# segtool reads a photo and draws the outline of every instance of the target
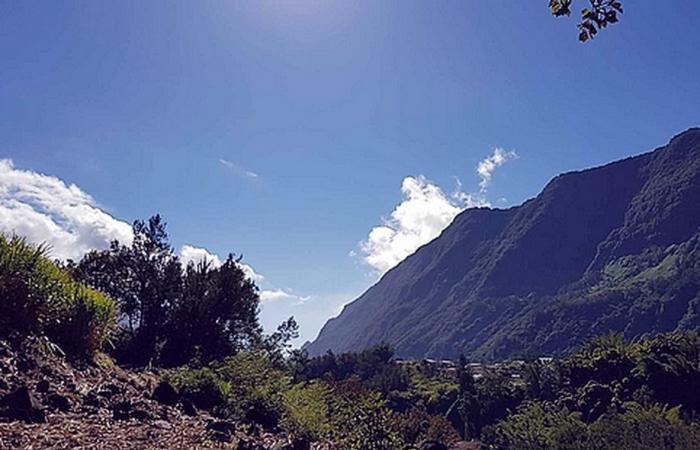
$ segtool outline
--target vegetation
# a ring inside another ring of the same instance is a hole
[[[106,293],[118,302],[119,326],[114,352],[119,361],[139,365],[148,363],[169,366],[179,365],[194,360],[204,363],[231,355],[241,349],[251,347],[263,338],[257,317],[259,300],[257,287],[245,274],[240,265],[240,260],[231,253],[220,267],[215,267],[209,262],[191,263],[185,268],[169,244],[165,221],[156,214],[146,222],[136,221],[133,226],[134,240],[129,246],[114,242],[108,250],[89,252],[78,264],[70,263],[69,267],[75,278]]]
[[[0,337],[6,338],[16,335],[36,334],[46,336],[68,354],[76,356],[92,355],[96,350],[100,349],[109,337],[115,326],[115,304],[111,299],[102,293],[73,280],[67,272],[48,259],[48,249],[43,246],[34,246],[17,236],[8,237],[0,234],[0,321]]]
[[[579,30],[579,41],[585,42],[595,37],[599,31],[610,25],[618,22],[618,15],[623,12],[622,2],[615,0],[588,0],[590,6],[581,10],[581,20],[577,26]],[[550,0],[549,5],[551,13],[556,17],[570,16],[573,0]]]
[[[591,340],[567,358],[545,362],[503,364],[477,379],[464,359],[452,369],[441,368],[435,363],[400,363],[393,360],[391,347],[380,345],[361,352],[308,358],[300,351],[285,360],[284,365],[276,368],[267,355],[250,353],[204,369],[182,368],[173,373],[184,374],[207,386],[216,386],[224,404],[248,405],[244,409],[266,412],[253,421],[284,429],[296,436],[313,441],[331,440],[348,449],[390,449],[414,447],[433,440],[447,445],[461,439],[477,439],[492,449],[554,450],[567,449],[698,449],[700,423],[696,422],[700,409],[699,395],[689,387],[700,383],[700,336],[691,332],[663,334],[633,343],[625,342],[621,334],[610,334]],[[231,406],[213,408],[233,417],[254,420]],[[186,392],[193,390],[176,375],[172,380]],[[215,376],[215,382],[201,376],[202,370]],[[231,386],[241,386],[234,394]]]
[[[659,334],[629,343],[620,332],[594,337],[567,356],[552,360],[512,361],[474,371],[464,356],[456,363],[397,361],[392,346],[380,344],[358,352],[309,357],[304,350],[291,350],[290,341],[298,335],[295,320],[284,321],[274,333],[264,336],[257,321],[258,304],[257,287],[245,275],[233,254],[218,268],[206,262],[183,266],[168,244],[163,221],[156,215],[147,222],[134,223],[135,242],[128,246],[115,243],[106,251],[91,253],[77,263],[58,264],[49,260],[46,247],[30,245],[19,237],[0,237],[0,338],[41,335],[73,357],[92,357],[97,350],[106,350],[124,362],[157,365],[186,401],[223,418],[283,431],[305,441],[330,441],[347,450],[386,450],[420,447],[430,441],[448,445],[460,440],[478,440],[493,450],[686,449],[700,448],[700,390],[693,388],[700,383],[700,334],[690,331]],[[671,275],[678,264],[687,264],[686,244],[656,256],[640,270],[628,262],[610,266],[600,284],[602,290],[609,282],[646,284],[650,268]],[[675,265],[665,264],[672,257]]]

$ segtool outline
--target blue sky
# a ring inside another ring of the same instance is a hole
[[[231,251],[244,255],[245,261],[264,277],[260,285],[270,294],[263,304],[263,322],[268,326],[292,314],[300,320],[303,339],[313,338],[324,320],[378,279],[378,271],[366,262],[368,233],[380,225],[397,228],[406,225],[391,212],[422,216],[433,234],[453,212],[471,204],[452,196],[459,177],[463,192],[499,208],[515,205],[537,194],[550,178],[561,172],[600,164],[663,145],[672,135],[700,123],[700,2],[628,0],[622,21],[585,45],[576,41],[576,18],[556,19],[549,15],[546,2],[423,1],[165,2],[0,2],[0,157],[13,160],[4,177],[33,173],[53,176],[91,196],[91,205],[126,223],[158,212],[165,216],[176,249],[188,243],[222,256]],[[34,230],[16,216],[13,189],[4,191],[5,212],[0,211],[0,228]],[[486,190],[476,167],[499,148],[510,157],[490,171]],[[33,199],[35,212],[46,213]]]

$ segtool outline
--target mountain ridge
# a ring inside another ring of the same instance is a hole
[[[581,323],[598,323],[595,329],[625,330],[624,321],[602,321],[610,312],[603,307],[589,310],[578,320],[562,317],[560,313],[571,309],[572,298],[582,299],[590,307],[601,302],[592,296],[602,289],[612,296],[619,294],[618,286],[607,286],[608,277],[623,264],[650,265],[669,246],[691,241],[700,223],[700,182],[700,128],[692,128],[671,138],[667,145],[601,166],[561,174],[553,178],[536,197],[509,209],[474,208],[464,211],[434,240],[424,245],[381,277],[378,282],[326,323],[315,341],[304,347],[311,353],[358,350],[375,343],[387,342],[395,346],[399,357],[454,357],[463,352],[471,358],[496,359],[531,353],[562,353],[590,336]],[[680,326],[696,329],[700,322],[694,319],[683,321],[675,317],[653,326],[629,329],[627,334],[662,331]],[[628,287],[622,304],[610,300],[607,306],[615,304],[632,319],[640,306],[627,297],[634,288]],[[694,285],[700,278],[693,267],[676,276]],[[663,297],[665,287],[646,287],[651,292],[640,296],[646,299]],[[544,322],[545,310],[551,312],[556,327]],[[691,299],[683,298],[675,302],[688,310]],[[571,338],[561,336],[564,330],[572,334]]]

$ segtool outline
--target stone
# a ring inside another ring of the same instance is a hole
[[[71,403],[69,399],[65,396],[58,393],[52,393],[47,396],[47,402],[48,406],[54,409],[62,412],[66,412],[70,411],[71,407]]]
[[[133,409],[129,414],[129,418],[135,419],[142,422],[150,419],[151,418],[151,414],[145,410],[143,409]]]
[[[96,408],[107,408],[107,401],[102,397],[98,396],[95,391],[91,391],[84,397],[83,402],[84,405],[89,407]]]
[[[180,396],[176,390],[169,382],[165,381],[161,381],[156,387],[153,392],[152,397],[157,401],[163,404],[171,406],[175,406],[178,401]]]
[[[310,450],[311,446],[310,442],[306,439],[298,438],[294,438],[291,444],[291,450]]]
[[[44,411],[40,403],[26,386],[23,386],[4,396],[0,402],[5,409],[9,418],[13,420],[21,420],[30,423],[44,423],[46,420]]]
[[[449,450],[449,448],[445,445],[439,442],[433,441],[427,441],[422,444],[420,448],[422,450]]]
[[[233,434],[235,430],[235,424],[225,421],[214,421],[207,424],[207,429],[211,434],[214,439],[221,442],[230,442]]]
[[[131,402],[127,401],[122,401],[114,404],[112,410],[113,420],[128,420],[130,417],[133,408]]]
[[[294,438],[291,442],[283,444],[278,450],[310,450],[311,446],[309,441],[305,439],[299,438]]]
[[[123,391],[120,387],[115,384],[111,383],[104,384],[97,390],[96,395],[109,399]]]
[[[197,415],[197,410],[193,402],[188,399],[184,398],[180,401],[181,408],[185,415],[190,416],[192,417]]]
[[[245,440],[246,439],[243,439],[239,440],[236,446],[236,450],[265,450],[265,447],[260,444],[253,441]]]
[[[50,383],[46,380],[40,380],[36,385],[36,391],[42,393],[47,393],[50,387]]]
[[[154,422],[154,426],[156,426],[158,428],[166,430],[169,430],[173,428],[172,424],[171,424],[165,420],[157,420]]]

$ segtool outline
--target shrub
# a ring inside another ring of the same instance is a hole
[[[93,354],[102,347],[104,342],[108,339],[114,327],[116,312],[114,302],[101,292],[75,283],[71,283],[65,287],[64,297],[67,301],[65,305],[54,309],[46,325],[46,331],[67,353],[88,356]]]
[[[183,367],[169,371],[166,376],[182,393],[200,408],[209,410],[221,416],[239,420],[245,420],[257,423],[267,427],[276,427],[284,409],[282,393],[289,389],[290,377],[280,370],[273,367],[272,363],[263,352],[249,352],[241,352],[220,362],[215,362],[204,368]]]
[[[213,364],[212,367],[219,377],[230,384],[231,390],[227,407],[227,415],[236,418],[258,423],[267,427],[272,427],[276,426],[283,412],[283,402],[282,393],[289,388],[291,380],[289,376],[275,367],[264,352],[253,351],[241,352],[218,363]]]
[[[115,308],[114,303],[105,295],[74,281],[66,272],[48,259],[46,246],[35,246],[16,236],[8,238],[0,233],[0,333],[6,336],[12,334],[26,335],[31,334],[44,334],[51,340],[57,343],[69,354],[84,356],[90,356],[103,345],[108,338],[114,326]]]
[[[330,396],[331,392],[327,385],[321,381],[314,381],[307,384],[297,384],[283,394],[284,411],[281,422],[283,428],[294,436],[313,441],[324,439],[330,434],[329,409]]]
[[[413,409],[406,413],[399,413],[392,415],[390,422],[391,427],[405,444],[419,447],[424,443],[430,441],[437,442],[448,446],[460,440],[460,436],[449,421],[442,416],[438,415],[432,415],[420,409]]]
[[[178,388],[182,395],[194,403],[199,408],[212,411],[224,412],[231,391],[230,384],[225,381],[210,368],[195,368],[183,367],[167,372],[165,378]]]
[[[356,376],[345,381],[336,383],[332,387],[332,392],[330,406],[330,413],[332,433],[332,440],[342,448],[348,450],[393,450],[404,447],[399,436],[392,428],[390,423],[392,412],[386,407],[386,403],[379,393],[366,390]]]
[[[559,409],[551,403],[543,402],[526,402],[519,407],[516,412],[494,426],[486,428],[481,437],[490,444],[489,448],[501,450],[535,450],[576,449],[585,450],[595,448],[588,443],[586,424],[580,419],[580,415]]]

